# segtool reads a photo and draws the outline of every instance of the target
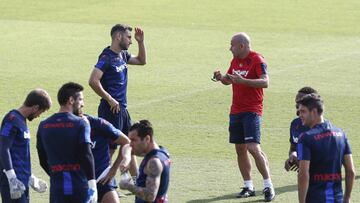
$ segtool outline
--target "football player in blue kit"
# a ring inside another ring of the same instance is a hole
[[[310,130],[305,132],[300,135],[297,147],[299,164],[298,183],[298,195],[300,203],[344,203],[350,202],[350,197],[355,177],[355,171],[350,146],[346,134],[341,130],[328,121],[323,119],[323,112],[324,108],[322,98],[316,94],[309,94],[301,98],[299,102],[299,116],[303,125],[309,126]],[[345,169],[345,192],[343,196],[342,188],[342,178],[341,169],[343,165]]]
[[[70,82],[65,84],[59,89],[57,97],[60,105],[60,110],[39,124],[37,135],[37,147],[40,164],[44,170],[50,177],[50,203],[67,203],[71,202],[82,203],[89,202],[93,203],[97,202],[97,191],[94,167],[94,161],[91,149],[90,130],[89,121],[73,114],[80,111],[84,104],[83,99],[83,87],[76,83]]]
[[[310,129],[309,128],[309,127],[303,125],[300,118],[299,117],[299,111],[298,113],[299,104],[296,102],[298,101],[304,96],[308,94],[315,93],[317,93],[317,91],[311,87],[304,87],[300,89],[299,89],[295,98],[296,106],[296,111],[297,117],[291,122],[290,127],[290,143],[289,156],[287,160],[285,161],[285,165],[284,167],[286,171],[292,170],[293,171],[297,171],[298,169],[297,150],[297,146],[299,135],[304,132]]]
[[[30,148],[30,132],[27,125],[27,120],[31,121],[35,118],[39,117],[42,113],[51,107],[51,98],[45,90],[39,89],[35,89],[28,94],[24,103],[17,109],[12,110],[7,114],[5,116],[1,124],[0,135],[0,179],[1,197],[3,203],[29,203],[29,185],[37,192],[45,192],[47,188],[47,184],[33,175],[31,171]]]
[[[79,116],[83,116],[90,122],[91,131],[91,140],[93,144],[92,151],[94,157],[95,169],[95,174],[97,181],[98,198],[98,202],[103,203],[119,203],[119,199],[116,190],[117,186],[114,178],[118,170],[122,173],[128,170],[131,159],[131,152],[130,141],[128,137],[110,123],[104,119],[95,117],[85,114]],[[121,146],[119,153],[116,159],[112,165],[110,164],[109,143],[110,141],[117,145]]]
[[[156,143],[154,139],[152,124],[147,120],[142,120],[132,125],[129,132],[129,137],[131,141],[130,145],[132,149],[133,154],[144,157],[140,165],[138,174],[135,186],[130,179],[122,179],[120,182],[120,188],[128,190],[135,194],[135,203],[145,203],[149,202],[158,203],[168,203],[167,193],[170,179],[170,165],[171,161],[167,150]]]
[[[90,87],[95,91],[95,93],[101,97],[100,103],[98,109],[98,116],[108,121],[125,134],[127,135],[131,124],[131,120],[130,115],[127,109],[127,95],[128,73],[128,64],[135,65],[146,65],[146,50],[144,40],[144,34],[143,30],[139,28],[135,28],[135,32],[134,37],[138,44],[138,56],[131,55],[128,51],[129,46],[132,44],[131,34],[132,28],[126,25],[116,24],[111,28],[110,35],[112,40],[111,45],[105,48],[100,55],[94,69],[93,70],[90,77],[89,82]],[[137,165],[135,156],[133,156],[130,167],[130,172],[133,176],[137,176]],[[116,148],[116,145],[111,145],[110,155],[112,155]]]

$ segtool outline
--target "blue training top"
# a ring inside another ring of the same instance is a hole
[[[161,147],[159,148],[161,149],[155,149],[148,153],[144,158],[141,163],[139,168],[139,172],[138,176],[136,180],[136,185],[139,187],[146,187],[146,180],[147,176],[144,171],[146,166],[148,162],[151,158],[156,157],[161,161],[163,168],[161,175],[160,183],[158,192],[155,199],[154,203],[168,203],[167,194],[170,178],[170,164],[171,162],[169,154],[165,148]],[[135,198],[135,203],[146,203],[146,202],[138,197]]]
[[[93,145],[92,151],[94,159],[95,165],[95,174],[97,179],[101,174],[110,164],[109,145],[109,141],[113,141],[119,138],[121,134],[121,131],[115,128],[112,124],[105,120],[101,118],[97,118],[87,115],[85,115],[89,121],[90,122],[91,130],[91,140],[94,146]]]
[[[290,129],[290,143],[293,144],[297,145],[300,134],[309,130],[310,130],[310,128],[306,126],[302,125],[302,122],[300,118],[298,117],[291,122]]]
[[[30,153],[30,132],[28,128],[26,123],[26,119],[21,115],[19,111],[15,110],[11,110],[4,118],[1,125],[0,135],[2,140],[7,138],[6,142],[10,143],[10,151],[12,166],[15,172],[18,179],[27,187],[28,185],[29,177],[31,176]],[[8,166],[11,167],[11,163],[4,163],[4,165],[1,164],[4,160],[1,156],[0,158],[3,159],[0,163],[0,173],[5,169],[9,170]]]
[[[127,72],[128,70],[127,63],[131,56],[129,52],[125,50],[122,51],[118,54],[114,52],[108,47],[103,50],[103,51],[100,55],[97,64],[94,66],[103,72],[103,75],[100,81],[103,88],[108,93],[116,100],[120,103],[121,107],[126,108],[127,104],[127,86],[128,76]],[[107,102],[102,99],[101,100],[103,102]]]
[[[90,126],[87,120],[79,117],[71,113],[64,112],[62,113],[57,113],[48,118],[40,123],[37,136],[38,141],[37,146],[39,153],[43,152],[46,153],[48,163],[50,170],[50,193],[54,194],[73,195],[77,193],[86,191],[88,187],[87,178],[84,171],[81,167],[78,153],[80,144],[91,143],[90,136]]]
[[[328,120],[322,123],[317,125],[310,130],[302,134],[301,134],[298,145],[298,160],[309,160],[310,162],[309,174],[310,174],[309,186],[306,199],[306,203],[319,203],[338,202],[342,202],[343,196],[341,182],[342,179],[341,174],[341,169],[344,159],[344,155],[351,154],[351,150],[345,133],[340,129],[332,125]]]

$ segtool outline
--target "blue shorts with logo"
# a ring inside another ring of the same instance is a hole
[[[131,119],[129,113],[127,109],[123,107],[120,107],[120,111],[117,113],[112,113],[110,109],[110,105],[105,101],[103,100],[102,99],[98,108],[98,116],[106,120],[112,124],[113,126],[121,131],[126,135],[128,135],[129,130],[131,126]],[[110,148],[112,149],[116,149],[118,145],[112,144],[110,142]]]
[[[235,144],[257,143],[260,144],[260,140],[261,134],[260,130],[261,124],[261,117],[255,113],[251,112],[241,112],[243,113],[235,114],[231,114],[229,115],[230,119],[229,124],[229,142]]]

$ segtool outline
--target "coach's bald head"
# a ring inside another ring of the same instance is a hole
[[[230,50],[233,54],[234,57],[244,58],[249,54],[251,42],[250,37],[244,32],[241,32],[234,34],[231,40],[231,45]]]

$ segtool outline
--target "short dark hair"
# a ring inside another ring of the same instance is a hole
[[[40,110],[48,110],[51,106],[52,102],[50,97],[48,93],[45,90],[41,89],[35,89],[31,91],[30,92],[27,96],[24,102],[24,105],[28,107],[31,107],[35,105],[38,105]]]
[[[118,32],[125,32],[127,30],[132,31],[132,28],[130,26],[122,24],[117,24],[113,26],[110,33],[110,35],[112,38],[114,34]]]
[[[153,136],[153,131],[152,124],[147,120],[140,120],[140,121],[135,123],[131,126],[129,131],[137,130],[138,135],[141,139],[142,141],[148,134],[152,140]]]
[[[323,113],[324,107],[324,103],[322,99],[319,94],[314,93],[310,93],[312,94],[308,94],[301,98],[298,102],[299,104],[304,106],[308,108],[310,111],[314,109],[317,109],[317,112],[321,115]]]
[[[69,82],[65,84],[59,89],[57,96],[58,101],[60,105],[65,105],[68,101],[70,97],[73,97],[75,99],[77,99],[79,93],[84,90],[83,86],[82,86],[79,84],[73,82]]]
[[[312,87],[306,86],[298,90],[298,93],[306,94],[310,94],[313,93],[318,94],[318,92],[314,89]]]

